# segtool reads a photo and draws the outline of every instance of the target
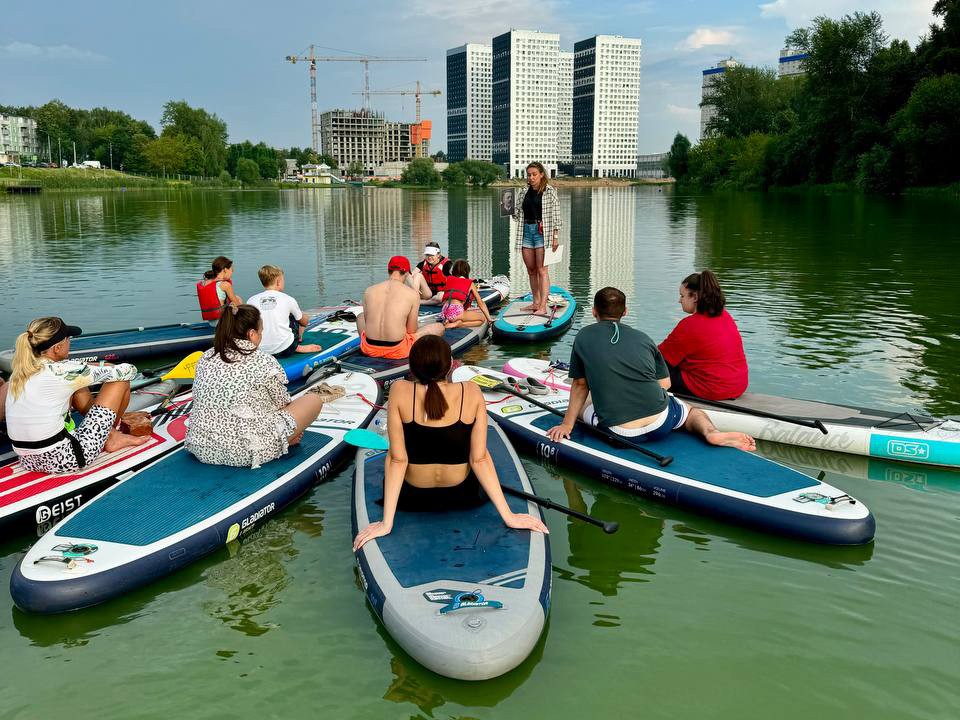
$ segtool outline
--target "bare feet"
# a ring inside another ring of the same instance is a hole
[[[535,304],[531,304],[526,306],[525,305],[522,309],[522,310],[527,311],[535,311],[537,306]]]
[[[713,445],[731,447],[747,451],[754,451],[756,448],[756,442],[752,437],[744,433],[738,432],[722,432],[715,430],[706,434],[705,438],[707,442]]]
[[[145,443],[150,439],[150,435],[138,437],[122,433],[116,430],[111,430],[104,445],[104,452],[114,452],[129,447],[139,446]]]
[[[303,436],[303,431],[300,431],[295,435],[288,439],[288,446],[292,447],[298,444],[301,440]]]
[[[307,345],[300,345],[296,348],[296,352],[301,353],[313,353],[322,351],[322,346],[315,344],[309,344]]]
[[[462,320],[454,320],[450,321],[446,321],[444,324],[445,329],[450,329],[458,327],[462,324]]]

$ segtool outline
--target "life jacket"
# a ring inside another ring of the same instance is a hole
[[[444,265],[448,262],[447,258],[441,255],[440,261],[435,266],[431,266],[425,259],[420,268],[424,278],[434,294],[445,289],[445,283],[446,277],[444,274]]]
[[[446,276],[445,290],[443,298],[444,301],[452,300],[456,300],[462,303],[466,308],[471,298],[471,287],[473,283],[472,279],[453,276]]]
[[[196,288],[201,312],[203,320],[216,320],[220,318],[223,307],[217,293],[218,282],[226,282],[232,285],[232,280],[218,281],[215,280],[205,285],[203,279],[197,283]]]

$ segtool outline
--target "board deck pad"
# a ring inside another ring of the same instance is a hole
[[[528,294],[509,303],[498,316],[494,324],[494,332],[500,337],[505,338],[537,340],[559,335],[571,325],[576,308],[576,301],[569,292],[558,286],[552,286],[548,298],[548,312],[546,316],[532,313],[524,308],[532,302],[532,295]]]
[[[406,375],[409,370],[409,359],[390,359],[370,357],[366,356],[361,353],[356,353],[343,360],[342,365],[343,369],[359,371],[374,375],[378,379],[385,380],[394,379]],[[451,329],[445,331],[443,337],[451,346],[454,357],[479,342],[486,329],[484,325],[480,328],[469,328],[459,327]]]

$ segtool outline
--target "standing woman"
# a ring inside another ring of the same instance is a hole
[[[550,242],[552,250],[556,251],[559,245],[559,232],[562,224],[558,194],[553,186],[549,185],[545,167],[540,162],[532,162],[526,167],[527,187],[520,190],[513,216],[518,223],[518,228],[516,241],[528,273],[533,299],[532,304],[524,308],[534,313],[546,315],[550,287],[549,270],[544,265],[545,239]]]
[[[706,270],[686,276],[679,287],[679,302],[687,317],[683,318],[665,340],[658,347],[669,368],[672,391],[691,395],[710,400],[723,400],[734,399],[745,393],[748,383],[748,368],[741,337],[735,321],[725,308],[725,296],[714,273]]]
[[[238,306],[243,303],[243,299],[234,292],[232,283],[233,269],[233,261],[224,256],[219,256],[212,261],[211,270],[206,271],[203,278],[196,285],[197,294],[203,319],[209,321],[211,325],[216,325],[223,309],[228,305]]]

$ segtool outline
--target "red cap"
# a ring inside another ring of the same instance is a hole
[[[398,255],[391,258],[388,263],[388,272],[399,271],[406,273],[411,273],[411,267],[407,257]]]

